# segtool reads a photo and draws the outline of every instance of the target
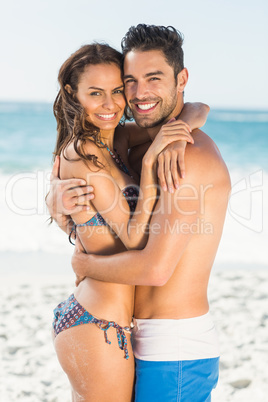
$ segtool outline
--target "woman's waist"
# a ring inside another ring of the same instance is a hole
[[[97,318],[109,321],[114,321],[123,326],[130,325],[132,319],[134,306],[134,287],[123,285],[114,284],[99,282],[87,278],[74,290],[74,295],[78,302],[91,314]]]

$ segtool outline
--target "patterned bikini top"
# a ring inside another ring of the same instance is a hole
[[[131,214],[133,214],[135,210],[137,203],[139,195],[139,188],[135,185],[130,185],[125,187],[125,188],[121,190],[128,203],[130,210]],[[93,217],[86,222],[81,224],[73,224],[69,237],[70,244],[74,244],[72,241],[72,235],[74,232],[74,237],[76,238],[76,227],[95,226],[109,226],[105,220],[98,211]],[[101,144],[107,147],[106,148],[114,159],[116,163],[118,163],[120,169],[131,177],[129,170],[123,162],[120,156],[114,148],[114,154],[105,144]]]

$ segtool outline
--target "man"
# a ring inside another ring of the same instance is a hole
[[[210,273],[222,232],[230,188],[230,182],[227,169],[213,141],[199,130],[193,133],[195,144],[187,146],[185,158],[187,169],[187,174],[174,194],[161,190],[150,224],[150,233],[148,243],[143,250],[126,252],[112,256],[87,255],[82,252],[78,240],[73,260],[73,267],[78,277],[89,276],[102,281],[140,285],[136,287],[133,340],[133,348],[136,359],[136,380],[135,397],[137,401],[210,401],[211,391],[217,384],[219,355],[215,329],[208,312],[207,289]],[[123,40],[125,96],[136,122],[139,126],[147,129],[152,142],[162,125],[178,115],[184,106],[183,94],[188,78],[188,73],[183,64],[182,38],[175,28],[140,25],[130,28]],[[132,162],[137,167],[145,150],[144,147],[132,154]]]

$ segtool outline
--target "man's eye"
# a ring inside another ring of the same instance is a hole
[[[122,94],[123,93],[123,89],[118,90],[114,91],[114,94]]]
[[[150,81],[159,80],[159,78],[157,77],[152,77],[151,76]]]
[[[90,95],[93,96],[97,96],[101,95],[100,92],[91,92]]]
[[[125,84],[128,84],[134,82],[134,79],[129,79],[125,81]]]

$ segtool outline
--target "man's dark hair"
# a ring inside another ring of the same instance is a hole
[[[141,51],[156,50],[162,51],[168,64],[173,67],[175,79],[177,79],[177,74],[184,68],[182,44],[183,44],[183,35],[172,26],[158,26],[152,25],[140,24],[135,27],[132,25],[122,40],[121,45],[124,58],[128,52],[137,50]]]

